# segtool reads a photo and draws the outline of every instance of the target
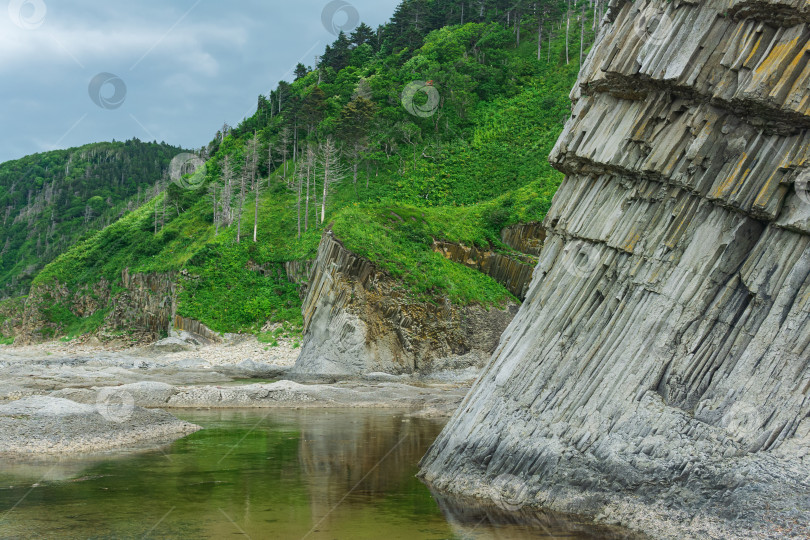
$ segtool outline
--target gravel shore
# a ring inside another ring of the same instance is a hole
[[[117,448],[164,444],[200,429],[179,420],[167,411],[184,409],[237,408],[367,407],[408,409],[418,416],[450,416],[466,394],[472,374],[443,372],[430,380],[378,373],[348,380],[305,380],[290,372],[298,353],[292,342],[280,340],[276,348],[257,342],[254,336],[232,336],[223,344],[197,345],[190,339],[176,336],[146,347],[121,349],[91,343],[77,344],[54,342],[22,347],[0,346],[0,456],[50,454],[91,453]]]

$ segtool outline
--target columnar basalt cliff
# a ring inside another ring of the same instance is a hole
[[[423,461],[422,475],[435,489],[500,501],[591,515],[602,521],[625,524],[661,538],[730,538],[775,534],[810,537],[810,185],[810,4],[805,0],[612,1],[605,25],[572,93],[574,111],[552,154],[552,164],[567,174],[544,223],[548,235],[528,296],[481,377]]]
[[[452,305],[449,301],[437,304],[412,299],[396,280],[381,271],[371,262],[355,255],[345,248],[331,231],[326,231],[320,244],[303,307],[305,337],[301,353],[294,369],[297,373],[315,375],[351,375],[371,372],[404,373],[426,373],[446,368],[481,367],[497,345],[500,336],[514,316],[518,305],[510,303],[503,309],[473,305],[461,307]]]
[[[536,258],[521,254],[513,254],[507,255],[489,250],[466,246],[461,244],[435,241],[433,245],[433,249],[448,259],[488,275],[500,283],[515,296],[523,300],[528,290],[537,260]]]
[[[535,256],[539,255],[546,237],[545,230],[541,223],[535,222],[523,223],[504,228],[501,232],[501,237],[502,241],[513,249],[522,253]]]
[[[16,344],[30,344],[60,335],[60,324],[51,320],[46,312],[57,305],[67,309],[77,317],[85,318],[106,310],[102,326],[98,330],[113,330],[123,328],[132,330],[134,339],[139,342],[154,341],[167,333],[175,317],[176,307],[176,273],[134,274],[125,269],[122,274],[121,286],[115,290],[105,278],[74,292],[56,281],[34,287],[26,301],[21,326]]]

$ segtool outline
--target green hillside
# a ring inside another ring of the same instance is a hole
[[[313,259],[324,228],[331,227],[350,250],[368,258],[399,279],[410,294],[428,300],[446,295],[455,303],[499,304],[511,295],[490,277],[448,261],[430,248],[435,238],[509,251],[500,241],[499,231],[510,224],[542,220],[561,178],[546,159],[570,112],[568,96],[579,68],[580,31],[584,36],[584,50],[593,41],[592,11],[578,20],[579,6],[570,12],[569,59],[566,63],[566,2],[531,2],[520,12],[505,9],[511,4],[491,1],[475,21],[446,26],[458,17],[463,1],[403,1],[390,23],[375,30],[361,24],[350,36],[342,34],[327,49],[316,67],[298,66],[295,82],[283,83],[268,96],[259,96],[257,112],[234,128],[225,127],[208,146],[205,167],[175,183],[145,205],[82,242],[47,266],[33,282],[36,287],[57,282],[76,292],[103,278],[116,285],[125,266],[132,272],[182,271],[178,311],[220,332],[257,331],[267,320],[300,324],[300,301],[296,287],[284,278],[283,262]],[[543,23],[543,44],[538,54],[538,24]],[[416,11],[433,14],[413,25]],[[258,208],[257,241],[253,242],[255,208]]]
[[[169,145],[132,140],[125,142],[98,143],[70,149],[47,152],[0,164],[0,211],[3,223],[0,238],[0,298],[25,294],[33,277],[42,267],[72,246],[78,239],[111,223],[154,196],[155,184],[161,180],[172,158],[183,150]]]

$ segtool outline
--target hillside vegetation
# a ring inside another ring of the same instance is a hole
[[[2,216],[2,235],[0,239],[0,298],[25,294],[33,278],[42,267],[75,244],[77,240],[108,225],[154,196],[156,184],[162,180],[172,158],[183,150],[169,145],[130,140],[125,142],[98,143],[70,149],[47,152],[0,164],[0,212]]]
[[[580,34],[585,51],[593,38],[593,12],[576,3],[569,12],[564,2],[532,2],[517,10],[502,2],[486,2],[473,21],[455,24],[463,2],[403,1],[389,24],[374,30],[362,24],[349,35],[341,33],[314,67],[298,65],[295,82],[282,82],[269,96],[259,96],[256,113],[233,128],[226,125],[209,145],[199,151],[206,165],[176,181],[146,204],[79,244],[44,269],[34,281],[35,287],[58,283],[76,292],[104,278],[115,287],[123,272],[179,272],[178,314],[199,320],[218,332],[257,331],[269,320],[300,326],[300,301],[297,288],[284,277],[283,262],[313,259],[324,228],[331,227],[348,249],[368,258],[400,281],[405,291],[426,301],[445,296],[455,303],[500,304],[512,295],[488,276],[449,261],[430,248],[437,239],[509,251],[500,241],[500,229],[515,223],[542,220],[561,178],[546,159],[571,110],[568,95],[579,68]],[[569,15],[569,61],[566,57],[566,20]],[[543,24],[543,43],[538,52],[538,25]]]

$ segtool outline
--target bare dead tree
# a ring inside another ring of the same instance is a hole
[[[545,12],[540,12],[538,15],[538,41],[537,58],[538,62],[541,58],[542,45],[543,35],[542,36],[543,31],[543,27],[545,20]]]
[[[268,144],[268,170],[267,187],[270,188],[270,183],[271,175],[273,167],[273,147],[272,142]]]
[[[584,53],[584,39],[585,17],[586,14],[584,2],[581,7],[581,25],[580,48],[580,56],[579,60],[580,70],[582,65]]]
[[[220,198],[222,221],[229,228],[233,221],[232,201],[233,193],[233,189],[234,171],[231,162],[231,158],[229,154],[223,161],[221,178],[223,182],[222,192]]]
[[[250,142],[251,156],[251,165],[250,169],[251,177],[251,182],[254,187],[254,219],[253,242],[256,243],[258,236],[258,228],[260,184],[257,177],[258,173],[258,153],[259,141],[258,137],[255,133],[253,138]]]
[[[302,231],[302,206],[303,184],[305,180],[308,181],[308,177],[306,174],[306,168],[302,166],[297,168],[296,173],[295,192],[296,190],[296,203],[297,225],[297,238],[301,239]]]
[[[249,152],[245,152],[245,162],[240,177],[240,189],[239,204],[237,214],[237,230],[236,243],[241,243],[241,227],[247,178],[249,173],[248,171],[250,160]]]
[[[323,188],[321,203],[321,213],[320,222],[323,223],[325,218],[329,188],[330,185],[338,182],[344,177],[344,172],[340,164],[337,147],[331,137],[328,137],[325,143],[321,145],[319,154],[320,175],[322,180]]]
[[[218,187],[216,183],[212,182],[208,187],[208,193],[212,200],[213,210],[213,222],[215,226],[215,237],[217,237],[219,232],[220,219],[218,203],[218,199],[217,195]]]
[[[570,64],[569,55],[569,34],[570,26],[571,4],[571,0],[567,0],[566,21],[566,33],[565,42],[566,60],[566,64]]]
[[[304,226],[304,230],[308,232],[309,224],[310,189],[310,185],[315,163],[315,153],[310,143],[307,147],[306,162],[306,193]]]
[[[288,126],[285,126],[281,131],[280,135],[280,139],[283,164],[283,170],[282,174],[285,181],[287,181],[287,177],[288,163],[287,164],[290,141],[290,131]]]

